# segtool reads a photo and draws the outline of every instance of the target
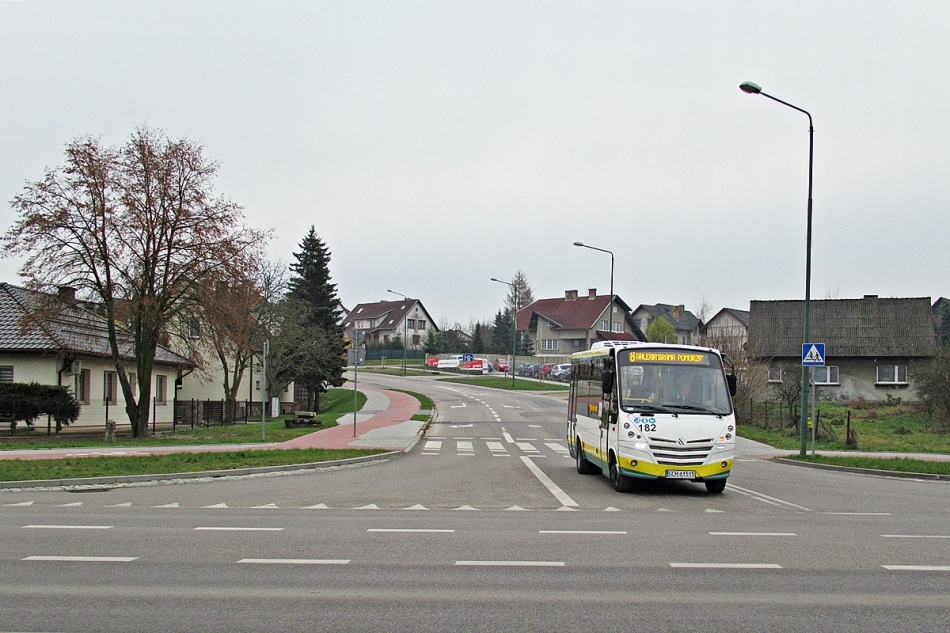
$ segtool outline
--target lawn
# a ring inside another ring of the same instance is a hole
[[[858,401],[849,406],[835,403],[820,402],[816,407],[819,420],[817,450],[886,452],[950,453],[950,431],[936,419],[912,405],[900,402],[876,404]],[[778,416],[773,412],[769,419],[767,429],[761,427],[765,417],[757,415],[757,424],[739,423],[738,435],[782,449],[795,450],[800,448],[800,437],[797,425],[778,430]],[[846,431],[849,410],[851,428],[857,439],[856,447],[846,444]],[[808,448],[811,449],[811,430],[808,434]]]

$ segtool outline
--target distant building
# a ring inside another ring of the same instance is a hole
[[[879,298],[873,294],[860,299],[812,300],[810,306],[810,343],[825,343],[825,366],[813,368],[812,373],[820,398],[845,401],[860,397],[873,401],[885,400],[888,395],[915,400],[913,365],[929,358],[936,352],[933,315],[929,298]],[[749,334],[749,349],[761,359],[769,363],[769,383],[777,384],[792,376],[800,376],[804,317],[804,300],[752,301],[750,305]]]
[[[702,325],[702,321],[682,305],[659,304],[651,305],[641,304],[632,314],[633,319],[640,331],[646,333],[648,327],[655,319],[660,318],[666,319],[674,328],[676,332],[676,341],[668,341],[672,343],[691,345],[699,344]]]
[[[644,336],[630,317],[630,307],[618,296],[614,296],[612,305],[610,295],[598,295],[596,289],[589,289],[587,296],[579,298],[577,290],[567,290],[563,298],[540,299],[519,310],[517,314],[517,328],[519,332],[527,332],[533,341],[534,353],[540,356],[563,356],[589,349],[594,342],[606,340],[645,340]]]
[[[409,299],[394,301],[381,301],[373,303],[361,303],[354,306],[343,322],[345,336],[352,341],[358,334],[365,343],[384,346],[391,345],[398,338],[409,349],[421,349],[424,338],[429,329],[439,333],[439,328],[419,299]]]

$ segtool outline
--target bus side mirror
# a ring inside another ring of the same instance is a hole
[[[737,392],[737,376],[734,374],[730,374],[726,376],[730,394],[733,397],[735,397]]]
[[[607,371],[604,371],[602,378],[602,391],[604,394],[608,394],[612,392],[614,384],[614,372],[611,370]]]

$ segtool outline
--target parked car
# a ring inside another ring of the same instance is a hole
[[[565,382],[570,380],[571,372],[571,363],[566,363],[564,364],[559,364],[554,366],[551,373],[551,377],[552,379]]]
[[[495,370],[501,372],[505,372],[509,371],[510,366],[508,360],[502,358],[498,358],[494,362],[493,366]]]
[[[547,364],[541,365],[538,371],[540,378],[545,379],[550,379],[553,369],[556,365],[549,363]]]
[[[518,368],[518,374],[522,376],[530,376],[530,370],[532,366],[530,363],[521,363]]]

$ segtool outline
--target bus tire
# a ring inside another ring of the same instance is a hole
[[[708,494],[721,494],[724,490],[726,486],[726,479],[719,479],[717,480],[708,480],[704,482]]]
[[[609,469],[610,479],[615,491],[623,493],[630,492],[634,489],[634,482],[631,478],[621,473],[615,458],[611,458]]]
[[[587,460],[582,448],[582,445],[579,439],[576,442],[575,456],[576,458],[576,469],[579,474],[586,475],[591,474],[595,472],[593,465]]]

